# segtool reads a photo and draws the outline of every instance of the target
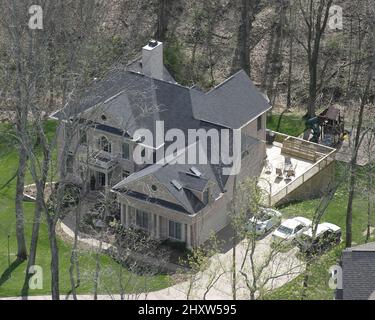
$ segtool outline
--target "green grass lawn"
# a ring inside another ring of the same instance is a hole
[[[307,299],[333,299],[333,290],[328,287],[329,274],[328,271],[331,266],[336,265],[341,256],[341,253],[344,248],[344,242],[341,245],[322,256],[313,266],[310,285],[310,288],[307,292]],[[329,205],[321,221],[333,223],[341,227],[343,234],[343,241],[345,241],[346,210],[348,198],[348,192],[346,188],[346,184],[342,184]],[[352,227],[353,237],[353,245],[357,244],[361,244],[365,242],[367,221],[367,201],[358,190],[353,206],[353,223]],[[280,207],[280,210],[286,218],[302,216],[312,219],[316,208],[320,199],[311,200],[293,203]],[[301,295],[301,285],[302,277],[300,276],[278,289],[268,296],[267,299],[300,299]],[[336,168],[338,178],[345,173],[345,165],[337,163]],[[364,177],[365,169],[361,168],[358,172],[359,185]],[[371,222],[375,226],[375,216],[373,214]],[[375,235],[372,235],[371,241],[375,241]]]
[[[298,115],[290,113],[284,113],[284,114],[281,119],[280,126],[278,132],[294,136],[299,136],[305,129],[305,121],[303,120],[302,119],[301,115]],[[280,115],[278,114],[272,114],[272,116],[271,117],[267,117],[267,128],[276,131]]]
[[[23,285],[26,263],[13,267],[9,278],[8,261],[8,234],[10,238],[10,259],[11,265],[14,261],[17,248],[15,229],[15,211],[14,207],[15,187],[15,179],[9,185],[0,191],[0,297],[19,296]],[[144,292],[146,283],[148,290],[158,290],[171,285],[169,275],[160,275],[149,278],[145,281],[144,277],[132,274],[109,257],[105,255],[100,255],[101,273],[99,285],[99,292],[103,294],[112,293],[119,293],[118,273],[122,269],[124,279],[131,279],[130,284],[126,287],[128,292]],[[10,127],[2,124],[0,128],[0,188],[15,174],[17,167],[17,152],[14,139],[11,135],[12,131]],[[41,223],[36,263],[43,268],[43,290],[30,290],[28,295],[41,295],[50,293],[50,253],[46,223],[43,218]],[[95,253],[80,250],[79,257],[81,272],[81,285],[76,291],[80,294],[89,294],[93,292],[93,276],[95,269]],[[70,262],[71,246],[59,239],[60,279],[60,286],[61,294],[67,294],[70,290],[69,268]],[[24,203],[25,215],[25,229],[28,246],[30,242],[34,203]],[[52,137],[55,128],[55,123],[49,122],[47,127]],[[30,176],[26,182],[31,183]]]

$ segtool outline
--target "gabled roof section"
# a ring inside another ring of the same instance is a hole
[[[112,188],[115,191],[126,194],[131,195],[132,190],[128,190],[127,188],[133,181],[139,181],[147,176],[151,175],[159,181],[176,200],[177,203],[185,209],[188,214],[193,214],[201,210],[205,205],[194,195],[193,191],[203,192],[210,182],[210,191],[213,197],[218,197],[222,193],[221,184],[217,179],[217,175],[214,166],[207,164],[201,164],[193,165],[203,174],[199,177],[190,175],[188,173],[192,165],[188,164],[169,163],[165,165],[154,164],[138,172],[131,175]],[[176,188],[176,183],[173,182],[176,181],[183,188]],[[177,157],[184,156],[184,154],[181,154]]]
[[[104,102],[122,91],[126,84],[129,80],[126,73],[123,69],[119,68],[110,71],[103,79],[95,81],[85,90],[82,92],[66,106],[62,109],[54,113],[52,116],[59,119],[68,119],[79,114],[84,111],[92,107]]]
[[[177,128],[184,130],[203,127],[201,121],[222,127],[234,129],[238,129],[259,116],[271,108],[264,96],[259,92],[244,71],[240,71],[207,93],[197,89],[185,87],[173,82],[154,79],[140,73],[123,68],[110,71],[107,76],[101,80],[96,81],[76,99],[72,101],[64,108],[51,116],[60,119],[65,119],[85,113],[94,119],[89,120],[101,122],[99,117],[102,111],[112,114],[119,122],[111,126],[130,134],[140,127],[150,129],[153,133],[156,120],[164,120],[166,129]]]
[[[238,129],[259,116],[271,108],[270,104],[254,85],[245,72],[241,70],[218,86],[206,93],[195,89],[191,89],[191,96],[193,107],[193,113],[195,118],[204,121],[233,129]]]
[[[201,127],[201,122],[193,117],[193,113],[190,95],[190,89],[177,84],[151,78],[142,74],[123,70],[114,73],[110,73],[106,79],[94,84],[90,89],[86,90],[84,96],[76,103],[73,102],[63,110],[59,111],[53,115],[56,118],[61,118],[66,119],[78,115],[83,118],[88,119],[101,124],[108,125],[100,118],[103,113],[107,114],[109,118],[114,119],[114,123],[110,122],[110,126],[121,130],[119,132],[127,132],[131,137],[137,129],[142,128],[150,130],[155,136],[156,121],[164,121],[165,129],[178,128],[185,132],[189,129],[197,129]]]

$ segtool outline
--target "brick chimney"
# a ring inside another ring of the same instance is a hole
[[[148,44],[142,48],[142,73],[151,77],[157,79],[163,80],[163,71],[164,67],[163,62],[163,43],[155,40],[150,40]]]

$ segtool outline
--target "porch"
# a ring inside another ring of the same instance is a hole
[[[134,207],[127,204],[121,203],[121,224],[126,227],[132,227],[143,230],[150,234],[151,237],[161,240],[169,240],[177,242],[185,243],[187,248],[191,248],[193,243],[192,239],[193,229],[191,224],[169,217],[166,215],[145,211]]]

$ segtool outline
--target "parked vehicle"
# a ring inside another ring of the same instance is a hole
[[[299,236],[312,225],[312,221],[306,218],[302,217],[297,217],[295,218],[287,219],[273,232],[272,236],[272,240],[274,241],[281,242],[290,243]]]
[[[323,223],[318,225],[314,239],[313,238],[313,231],[312,227],[305,231],[303,233],[296,241],[297,245],[302,253],[306,255],[310,256],[314,254],[320,254],[340,243],[341,239],[342,232],[340,227],[336,225],[329,223]]]
[[[254,215],[254,216],[249,219],[248,228],[248,230],[254,230],[256,235],[263,235],[281,223],[282,216],[281,212],[278,211],[274,209],[268,208],[260,208],[259,213]]]

